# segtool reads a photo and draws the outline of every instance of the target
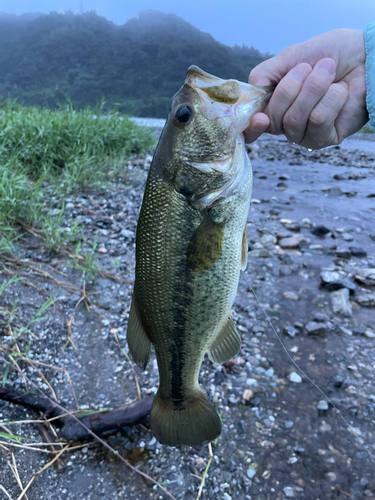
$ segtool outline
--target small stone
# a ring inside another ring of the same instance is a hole
[[[344,380],[342,376],[338,375],[336,375],[334,381],[334,385],[335,387],[340,388],[343,384]]]
[[[302,233],[299,233],[294,236],[283,238],[279,241],[279,245],[283,248],[295,248],[299,247],[300,243],[305,240],[305,239]]]
[[[327,401],[325,400],[320,400],[317,406],[318,410],[320,410],[324,411],[329,409],[329,406]]]
[[[338,247],[335,252],[336,256],[343,259],[350,259],[352,254],[350,250],[346,248],[342,247]]]
[[[339,327],[339,328],[342,333],[348,336],[352,336],[353,335],[353,331],[349,329],[342,326]]]
[[[98,250],[99,253],[103,254],[107,253],[107,249],[104,247],[100,247]]]
[[[297,373],[293,371],[293,372],[290,373],[288,377],[289,380],[294,383],[301,383],[302,381],[302,377]]]
[[[329,320],[328,316],[323,313],[319,312],[316,312],[314,315],[314,321],[321,322],[325,322]]]
[[[360,247],[350,246],[349,248],[352,256],[356,257],[363,258],[367,256],[367,252],[361,248]]]
[[[265,249],[263,248],[259,249],[257,249],[251,250],[248,254],[249,257],[264,258],[272,257],[271,253]]]
[[[133,231],[125,229],[122,229],[120,233],[123,237],[130,239],[135,237],[135,233]]]
[[[225,492],[222,497],[222,500],[232,500],[232,497],[226,492]]]
[[[284,327],[283,332],[287,335],[293,338],[295,337],[295,336],[298,332],[298,330],[294,327],[290,325],[288,325]]]
[[[323,421],[319,428],[319,431],[322,432],[330,432],[332,429],[331,425],[330,425],[324,421]]]
[[[318,336],[324,337],[327,329],[325,324],[323,323],[312,322],[314,321],[308,323],[305,327],[306,330],[309,335]]]
[[[329,291],[333,291],[338,290],[343,288],[347,288],[354,294],[356,287],[354,283],[349,280],[342,277],[338,272],[334,271],[323,271],[320,276],[323,286]]]
[[[277,241],[276,237],[274,235],[270,234],[265,234],[261,237],[260,241],[263,247],[270,250],[276,245]]]
[[[248,378],[246,381],[246,385],[250,386],[257,385],[258,382],[257,379],[253,378]]]
[[[293,292],[285,292],[284,291],[283,296],[288,299],[297,301],[299,299],[298,295]]]
[[[294,497],[294,489],[292,487],[288,486],[286,487],[284,487],[283,490],[286,497],[290,498]]]
[[[363,477],[362,479],[361,477],[360,484],[361,486],[365,488],[368,484],[368,482],[369,482],[367,478]]]
[[[366,329],[363,334],[368,338],[375,338],[375,332],[370,328],[366,328]]]
[[[321,237],[325,236],[332,231],[326,227],[322,225],[320,225],[311,230],[311,233],[315,236]]]
[[[327,479],[329,479],[331,481],[335,481],[336,479],[336,474],[332,472],[328,472],[326,475]]]
[[[374,307],[375,305],[375,293],[369,293],[365,294],[358,296],[356,300],[358,304],[359,304],[366,307]]]
[[[332,292],[331,296],[332,302],[332,309],[335,314],[339,314],[345,316],[351,316],[352,312],[352,308],[351,304],[349,300],[349,291],[347,288],[343,288],[337,291]],[[375,301],[375,296],[374,299]],[[358,297],[357,300],[358,302]]]
[[[358,269],[356,273],[355,280],[362,284],[362,285],[369,286],[375,286],[375,268],[364,268],[362,269]]]
[[[246,473],[248,478],[251,479],[256,475],[256,470],[252,468],[249,468]]]
[[[298,458],[294,456],[290,457],[288,460],[288,464],[293,464],[298,462]]]
[[[253,398],[254,394],[253,391],[249,389],[245,389],[243,392],[242,398],[246,401],[244,402],[248,402]]]
[[[266,370],[265,374],[267,378],[269,378],[273,377],[274,373],[274,368],[270,367],[270,368]]]
[[[342,237],[344,240],[349,242],[354,240],[354,238],[351,234],[347,233],[343,233],[342,236]]]

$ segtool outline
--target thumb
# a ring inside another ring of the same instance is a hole
[[[291,68],[287,65],[284,57],[280,54],[264,61],[258,65],[251,71],[249,76],[248,83],[254,85],[277,85],[280,81],[287,73]]]

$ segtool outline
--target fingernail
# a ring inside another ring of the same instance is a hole
[[[327,59],[323,59],[322,61],[318,63],[316,67],[319,69],[326,71],[330,76],[334,78],[336,75],[336,67],[335,63],[332,59],[328,58]]]

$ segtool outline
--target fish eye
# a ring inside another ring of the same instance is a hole
[[[179,123],[187,123],[189,120],[192,114],[192,111],[190,107],[186,105],[181,105],[176,111],[175,116]]]

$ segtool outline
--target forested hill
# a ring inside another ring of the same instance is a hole
[[[0,98],[15,98],[26,105],[57,106],[70,98],[75,106],[82,107],[95,104],[104,98],[107,106],[116,105],[120,111],[136,116],[165,117],[169,109],[171,99],[184,80],[186,69],[192,64],[196,64],[206,71],[225,78],[234,78],[246,81],[250,69],[267,57],[252,47],[229,47],[218,42],[210,35],[202,32],[178,16],[154,11],[147,11],[119,26],[92,12],[79,15],[51,13],[47,15],[27,14],[19,16],[0,13]]]

